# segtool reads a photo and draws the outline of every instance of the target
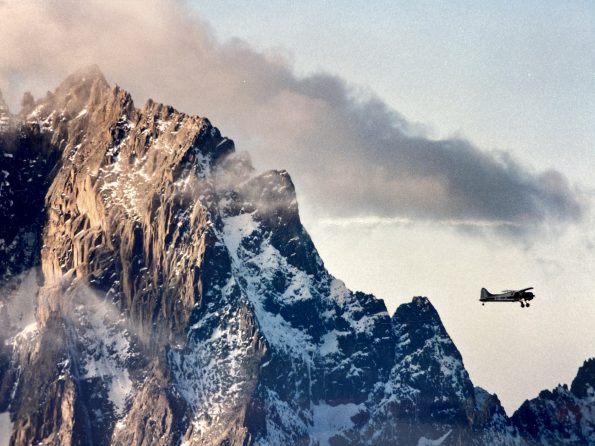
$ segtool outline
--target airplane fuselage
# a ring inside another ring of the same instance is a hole
[[[528,288],[516,291],[514,290],[508,291],[498,294],[493,294],[488,291],[484,288],[482,288],[480,297],[480,301],[484,306],[486,302],[503,302],[507,303],[514,302],[520,302],[521,307],[530,306],[529,302],[535,297],[534,293],[530,292],[532,288]]]

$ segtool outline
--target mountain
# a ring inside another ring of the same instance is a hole
[[[445,445],[522,444],[533,441],[529,410],[508,418],[496,396],[473,386],[459,353],[429,300],[418,296],[389,315],[383,302],[369,294],[349,291],[342,282],[329,274],[300,220],[294,185],[285,170],[256,173],[247,154],[240,151],[205,118],[191,116],[150,100],[138,109],[127,92],[109,84],[96,66],[68,77],[53,93],[34,103],[29,99],[22,113],[0,138],[2,185],[0,192],[0,307],[0,430],[9,445],[382,445],[441,444]],[[587,377],[576,384],[578,395],[589,395],[591,379]],[[589,396],[578,396],[588,410],[594,410]]]
[[[545,390],[541,392],[537,398],[524,402],[512,417],[512,422],[527,440],[528,444],[569,444],[576,445],[595,444],[595,358],[587,360],[580,368],[569,389],[567,385],[560,385],[551,391]]]

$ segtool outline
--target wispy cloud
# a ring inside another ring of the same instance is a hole
[[[298,77],[289,62],[280,55],[259,53],[243,41],[218,42],[212,28],[193,13],[185,3],[156,0],[121,2],[92,0],[82,3],[31,1],[7,1],[0,5],[0,41],[4,42],[0,56],[0,83],[14,104],[17,91],[29,88],[39,92],[51,87],[72,70],[84,64],[99,63],[109,79],[118,83],[141,99],[151,96],[186,111],[207,116],[228,135],[240,141],[239,149],[249,148],[259,168],[286,168],[292,175],[299,193],[324,218],[360,218],[435,221],[456,226],[490,228],[502,233],[522,235],[548,227],[558,227],[581,219],[585,211],[585,204],[579,191],[558,171],[536,172],[518,163],[506,153],[484,152],[465,139],[432,140],[380,99],[351,86],[339,77],[326,74]]]

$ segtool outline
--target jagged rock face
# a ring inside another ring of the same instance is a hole
[[[586,361],[579,370],[569,389],[566,385],[556,387],[551,391],[543,390],[536,399],[525,401],[512,417],[512,421],[527,440],[529,444],[561,444],[576,445],[595,444],[595,357]]]
[[[459,354],[429,301],[422,297],[400,307],[391,319],[382,301],[363,293],[353,293],[327,272],[300,220],[293,182],[285,170],[256,174],[248,158],[204,118],[190,116],[151,101],[137,109],[128,93],[110,85],[95,67],[68,78],[55,92],[35,103],[28,100],[16,133],[2,133],[0,159],[7,184],[0,195],[0,211],[9,223],[1,228],[0,311],[0,428],[9,433],[11,445],[307,445],[346,445],[471,444],[518,444],[522,442],[496,397],[473,388]]]
[[[474,436],[476,443],[481,444],[514,445],[521,445],[526,443],[514,426],[504,410],[497,396],[488,392],[480,387],[475,387],[475,413],[473,427]]]
[[[394,407],[395,414],[399,417],[419,419],[421,423],[469,426],[473,422],[474,408],[474,388],[464,367],[461,355],[446,332],[436,311],[426,298],[418,297],[409,305],[400,306],[393,317],[393,323],[397,340],[397,365],[393,371],[392,381],[398,387],[398,391],[402,396]]]
[[[37,129],[51,147],[59,151],[49,186],[34,189],[45,197],[43,218],[36,230],[41,239],[30,265],[40,264],[42,286],[35,290],[36,322],[11,338],[10,364],[4,367],[3,406],[11,412],[13,444],[89,444],[176,444],[187,433],[196,408],[177,390],[169,363],[169,350],[189,349],[199,337],[190,333],[191,315],[204,322],[211,315],[216,321],[202,333],[208,340],[216,329],[224,328],[243,351],[230,359],[229,351],[211,351],[223,363],[231,363],[246,376],[246,384],[221,380],[220,384],[204,391],[204,398],[210,398],[225,385],[242,387],[233,394],[239,401],[223,400],[230,422],[239,417],[235,408],[248,399],[255,382],[253,369],[265,347],[245,302],[230,286],[220,292],[231,280],[230,262],[217,234],[214,185],[207,177],[217,159],[234,149],[207,120],[178,113],[170,108],[149,101],[143,109],[136,109],[129,95],[117,87],[111,88],[96,69],[69,77],[54,93],[38,103],[26,119],[21,129]],[[15,291],[4,299],[4,318],[11,320],[20,288],[15,285]],[[18,214],[13,220],[17,229],[26,219]],[[210,424],[217,428],[225,423],[217,418]],[[24,282],[28,273],[24,270],[19,280]]]
[[[293,185],[286,172],[270,172],[239,184],[221,196],[222,230],[223,238],[231,258],[235,280],[242,293],[246,295],[268,347],[259,371],[259,379],[250,406],[248,425],[257,444],[309,444],[312,438],[324,443],[345,444],[350,443],[342,434],[358,423],[364,423],[369,417],[369,397],[378,381],[385,379],[393,359],[392,336],[390,321],[383,303],[370,296],[348,291],[343,284],[327,273],[299,219]]]
[[[402,431],[410,431],[409,443],[425,433],[435,438],[443,436],[445,431],[452,430],[449,438],[459,443],[464,439],[469,440],[465,434],[465,430],[470,427],[473,421],[474,397],[473,386],[463,366],[462,358],[441,323],[438,314],[426,298],[416,297],[411,304],[399,306],[393,317],[393,324],[397,340],[396,349],[397,361],[392,371],[389,383],[387,407],[403,426]]]
[[[45,194],[54,174],[54,168],[59,158],[59,151],[53,146],[46,135],[40,132],[38,126],[23,127],[19,132],[12,131],[2,134],[0,138],[0,218],[2,222],[0,229],[0,285],[4,284],[10,279],[40,263],[41,229],[46,217],[44,202]]]
[[[484,392],[480,393],[475,389],[464,367],[462,357],[446,331],[435,309],[426,297],[415,297],[411,303],[399,306],[391,320],[395,341],[395,358],[388,379],[381,387],[375,398],[377,402],[369,434],[371,438],[381,439],[380,444],[416,444],[420,438],[442,439],[440,444],[520,444],[520,438],[511,426],[509,421],[497,398]]]

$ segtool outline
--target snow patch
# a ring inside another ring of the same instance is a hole
[[[450,429],[447,433],[438,439],[434,440],[428,439],[425,437],[421,437],[418,442],[416,446],[438,446],[442,445],[444,441],[448,438],[452,431]]]
[[[245,213],[232,217],[225,218],[224,223],[224,241],[232,257],[236,260],[238,259],[238,250],[243,239],[251,234],[258,229],[259,225],[250,214]]]
[[[212,435],[214,441],[218,434],[228,423],[229,414],[236,412],[252,391],[254,378],[251,369],[254,358],[253,342],[254,336],[250,326],[246,322],[242,309],[228,302],[237,299],[239,290],[233,276],[224,287],[208,291],[219,295],[207,297],[204,300],[221,299],[223,304],[204,314],[199,321],[191,326],[186,346],[180,346],[170,349],[167,357],[174,380],[173,391],[186,400],[193,412],[193,438],[199,438],[203,442],[208,442]]]
[[[87,108],[83,108],[79,113],[74,119],[78,119],[86,115],[88,112]]]
[[[332,330],[323,336],[321,339],[322,342],[319,349],[319,353],[323,356],[325,356],[339,353],[338,335],[345,335],[349,333],[344,332],[340,332],[336,330]]]
[[[242,241],[260,229],[259,225],[250,214],[241,214],[236,216],[224,218],[223,239],[232,259],[234,273],[242,279],[243,289],[253,306],[260,327],[267,340],[278,349],[298,358],[302,358],[304,362],[311,364],[315,346],[312,339],[304,330],[294,327],[279,314],[268,312],[265,308],[265,298],[274,288],[272,284],[277,273],[281,271],[285,277],[290,278],[284,293],[278,296],[277,300],[283,303],[312,298],[310,290],[312,286],[312,279],[306,273],[291,265],[287,261],[271,243],[268,239],[262,242],[255,253],[242,247]]]
[[[8,343],[13,346],[14,349],[21,349],[27,345],[31,345],[33,339],[37,336],[38,332],[38,326],[36,322],[33,322],[25,327],[12,338]]]
[[[86,296],[86,305],[79,305],[75,309],[81,331],[80,338],[85,341],[86,350],[82,361],[84,369],[83,379],[90,379],[99,378],[106,384],[108,397],[112,404],[117,415],[121,415],[125,409],[126,399],[131,392],[133,385],[126,367],[126,362],[133,355],[130,339],[130,333],[122,325],[123,321],[120,316],[115,305],[108,301],[104,301],[94,296],[89,292]]]
[[[364,404],[357,405],[352,403],[339,405],[335,406],[331,406],[325,403],[322,403],[312,406],[313,424],[311,431],[314,438],[318,439],[320,446],[330,446],[329,439],[334,436],[338,435],[354,426],[351,418],[356,415],[364,409]]]

